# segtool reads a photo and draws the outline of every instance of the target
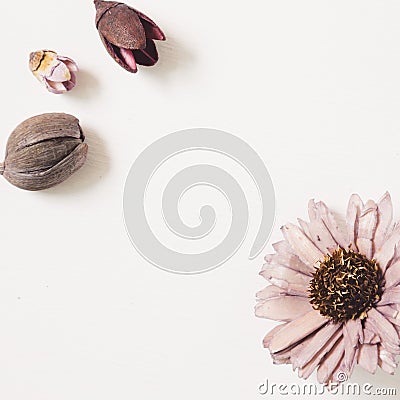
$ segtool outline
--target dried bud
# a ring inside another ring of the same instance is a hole
[[[118,64],[128,71],[133,73],[137,72],[137,64],[147,66],[154,66],[158,60],[158,55],[154,40],[165,40],[165,36],[161,30],[150,18],[138,11],[122,3],[111,1],[105,1],[95,0],[96,12],[96,26],[99,32],[100,37],[108,52]]]
[[[57,55],[56,51],[42,50],[40,51],[32,52],[30,55],[29,65],[30,69],[38,80],[43,84],[44,84],[48,91],[57,94],[61,94],[73,89],[76,83],[76,76],[75,74],[78,70],[77,64],[71,59],[67,57]]]
[[[23,122],[13,131],[8,140],[5,161],[0,166],[0,173],[12,184],[22,189],[33,191],[47,189],[64,181],[82,166],[86,159],[88,147],[84,142],[84,137],[78,120],[71,115],[60,113],[49,113],[40,115],[30,118]]]

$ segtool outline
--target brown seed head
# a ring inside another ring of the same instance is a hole
[[[371,260],[359,253],[351,250],[347,250],[340,248],[332,252],[332,255],[328,255],[319,264],[310,282],[309,291],[310,304],[323,315],[331,319],[336,323],[344,322],[350,319],[364,319],[368,312],[381,297],[384,285],[382,272],[377,262],[373,259]]]

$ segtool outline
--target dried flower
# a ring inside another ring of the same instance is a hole
[[[119,65],[128,71],[133,73],[137,72],[137,64],[147,66],[152,66],[156,64],[158,60],[158,55],[154,40],[165,40],[165,36],[159,27],[147,16],[123,3],[112,1],[105,1],[95,0],[96,12],[96,26],[99,32],[100,37],[108,52]]]
[[[317,379],[322,383],[343,381],[343,377],[350,377],[356,363],[371,373],[375,373],[378,366],[392,375],[397,365],[396,358],[400,351],[400,224],[392,221],[393,210],[390,196],[387,192],[377,205],[372,199],[364,204],[358,195],[352,195],[349,202],[345,229],[340,228],[333,215],[324,203],[311,200],[309,204],[309,223],[299,219],[299,226],[290,223],[282,227],[285,240],[274,244],[275,254],[265,256],[266,263],[259,273],[272,284],[257,294],[256,316],[285,322],[267,334],[263,345],[268,348],[276,364],[289,363],[297,370],[300,377],[307,378],[317,369]]]
[[[61,94],[73,89],[76,83],[76,76],[75,74],[78,70],[77,64],[71,59],[63,56],[59,56],[56,52],[47,50],[42,50],[40,51],[32,52],[30,55],[29,65],[30,69],[35,76],[47,89],[49,91],[56,94]]]
[[[8,140],[5,161],[0,166],[0,173],[12,184],[22,189],[33,191],[50,188],[64,181],[82,166],[87,158],[88,146],[84,143],[84,136],[78,120],[71,115],[60,113],[49,113],[40,115],[30,118],[23,122],[13,131]]]

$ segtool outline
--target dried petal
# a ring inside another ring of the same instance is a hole
[[[285,289],[278,287],[274,285],[269,285],[262,290],[258,292],[256,296],[258,300],[264,300],[276,297],[283,296],[287,295],[287,291]]]
[[[399,284],[400,282],[400,261],[398,261],[393,264],[390,265],[387,269],[384,276],[386,285],[386,289],[390,288]]]
[[[378,216],[377,205],[373,201],[369,200],[366,204],[360,215],[358,219],[358,226],[357,237],[356,242],[358,250],[368,258],[372,258],[373,250],[373,240],[378,220]]]
[[[311,277],[314,269],[309,266],[305,264],[296,256],[292,254],[288,253],[276,253],[278,254],[273,254],[265,256],[265,261],[269,264],[280,265],[302,273]]]
[[[368,321],[372,326],[376,334],[380,337],[382,345],[388,350],[397,354],[400,352],[400,348],[399,347],[400,343],[399,336],[397,332],[391,323],[378,311],[373,307],[368,313]]]
[[[288,268],[271,264],[265,264],[260,274],[271,283],[286,290],[290,294],[296,294],[304,296],[307,296],[307,290],[310,278],[310,277],[300,273]]]
[[[309,229],[311,237],[310,237],[314,244],[320,249],[323,254],[327,254],[336,249],[338,245],[325,225],[321,218],[319,210],[315,204],[314,200],[310,200],[309,205],[309,216],[310,218]]]
[[[383,306],[384,305],[396,303],[400,303],[400,287],[391,287],[386,290],[383,294],[381,299],[378,304],[379,305]]]
[[[299,369],[298,373],[300,378],[308,378],[311,374],[317,367],[326,354],[328,354],[342,336],[342,329],[337,329],[336,331],[320,349],[318,348],[316,353],[308,363],[301,367]],[[324,326],[321,330],[325,328]]]
[[[356,244],[358,228],[359,217],[362,210],[364,206],[362,200],[357,194],[353,194],[349,201],[346,220],[348,233],[348,241],[349,245],[351,245],[354,250],[357,250]]]
[[[344,356],[344,342],[343,338],[340,338],[335,345],[332,350],[326,356],[322,361],[318,368],[317,373],[317,377],[318,381],[322,384],[327,382],[332,379],[333,373],[336,368],[341,361]]]
[[[395,359],[395,356],[389,352],[381,346],[378,345],[378,363],[381,368],[386,372],[392,375],[393,375],[398,364]]]
[[[375,249],[379,250],[383,243],[389,231],[392,224],[393,212],[393,208],[391,199],[390,194],[386,192],[378,204],[378,224],[376,229],[374,241]]]
[[[317,202],[316,205],[319,214],[326,227],[336,242],[343,248],[347,248],[349,244],[347,236],[339,226],[333,214],[323,202]]]
[[[269,348],[272,354],[273,353],[280,351],[296,343],[310,334],[314,332],[322,326],[326,324],[328,320],[320,315],[318,312],[313,310],[304,315],[297,319],[290,322],[277,333],[272,339],[269,345]]]
[[[343,363],[346,370],[350,375],[354,366],[354,361],[359,340],[361,326],[361,322],[358,318],[357,320],[350,320],[345,323],[343,327],[343,336],[345,349],[345,353]]]
[[[47,50],[42,50],[40,51],[32,52],[30,55],[29,67],[34,75],[47,89],[49,91],[55,94],[62,94],[72,89],[76,83],[76,73],[78,70],[76,63],[71,59],[67,57],[59,56],[56,52]]]
[[[400,226],[396,226],[396,227],[383,244],[380,249],[375,252],[374,257],[378,262],[383,272],[385,272],[386,269],[391,260],[395,257],[396,247],[400,240]]]
[[[359,347],[358,358],[358,364],[373,375],[375,373],[378,365],[378,352],[377,345],[367,344],[363,344]]]
[[[299,258],[305,263],[310,266],[314,266],[318,260],[324,259],[324,253],[322,253],[306,235],[295,225],[291,224],[287,224],[281,228],[284,236],[291,246],[296,252]]]
[[[289,321],[299,317],[312,310],[312,308],[307,298],[295,296],[281,296],[279,297],[271,298],[260,302],[256,307],[256,314],[258,317],[267,318],[274,320],[283,321]]]
[[[335,333],[339,330],[341,331],[341,325],[330,323],[328,323],[319,330],[312,338],[299,354],[292,360],[294,367],[303,367],[314,358],[317,353],[324,347]]]

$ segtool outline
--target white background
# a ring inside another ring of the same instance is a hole
[[[0,185],[0,225],[2,230],[0,252],[0,398],[9,400],[210,399],[252,400],[262,398],[257,387],[269,377],[270,383],[301,383],[289,366],[274,366],[261,344],[264,334],[276,324],[253,317],[254,294],[265,285],[258,273],[262,265],[262,256],[248,262],[247,255],[254,237],[251,232],[238,253],[225,265],[209,273],[195,276],[172,275],[150,265],[137,254],[125,232],[122,209],[123,186],[131,164],[146,146],[172,131],[199,126],[225,130],[241,137],[260,153],[272,176],[276,190],[277,218],[271,241],[280,240],[279,225],[306,216],[307,199],[314,197],[325,201],[341,214],[352,192],[378,199],[386,189],[390,191],[400,218],[400,5],[398,1],[251,0],[244,2],[222,0],[182,1],[138,1],[130,3],[160,23],[169,40],[159,45],[160,63],[133,76],[114,63],[103,48],[94,25],[94,6],[90,0],[50,1],[24,1],[3,3],[0,34],[2,46],[1,77],[1,117],[0,152],[4,153],[7,137],[17,124],[32,115],[53,111],[69,112],[80,118],[91,151],[86,166],[62,186],[38,194],[20,191],[1,179]],[[76,59],[81,69],[78,86],[68,95],[58,96],[47,93],[30,73],[27,66],[29,51],[49,48]],[[400,389],[398,378],[379,372],[375,377],[357,369],[352,381]],[[250,208],[258,208],[256,197]]]

